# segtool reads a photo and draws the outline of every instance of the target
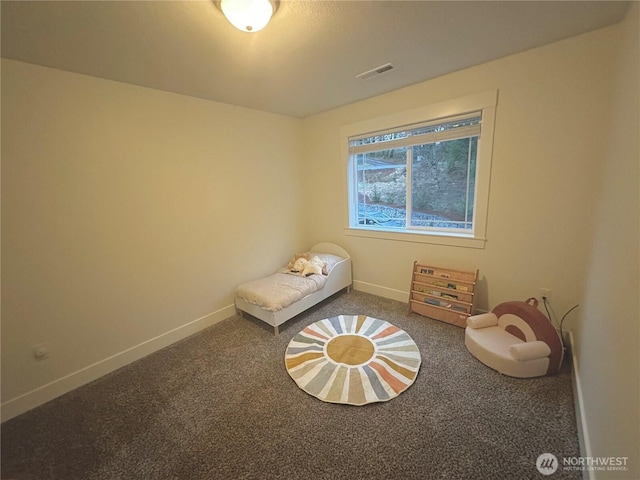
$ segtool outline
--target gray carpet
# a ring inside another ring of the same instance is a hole
[[[340,293],[285,324],[277,338],[263,322],[236,316],[16,418],[2,424],[2,479],[442,479],[514,479],[543,478],[534,465],[540,453],[554,453],[557,457],[580,456],[569,369],[556,376],[525,380],[505,377],[479,363],[465,350],[463,329],[406,312],[408,305],[359,292]],[[284,368],[284,351],[290,339],[307,324],[339,314],[364,314],[389,321],[408,332],[420,348],[423,362],[415,384],[392,401],[359,407],[324,403],[298,389]],[[552,478],[581,478],[580,472],[563,471],[561,467]]]

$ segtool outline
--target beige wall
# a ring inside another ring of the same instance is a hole
[[[608,129],[602,132],[607,141],[607,149],[603,158],[603,169],[599,178],[597,207],[594,212],[595,232],[590,242],[589,267],[579,323],[574,328],[576,349],[583,396],[583,414],[588,420],[587,442],[593,455],[629,457],[631,463],[629,473],[601,477],[640,479],[640,389],[639,374],[640,358],[638,342],[640,335],[639,229],[640,131],[640,86],[639,55],[640,5],[636,2],[624,22],[618,28],[620,35],[611,106],[613,115]]]
[[[299,122],[295,119],[2,59],[2,402],[65,377],[221,309],[232,316],[233,290],[238,283],[273,270],[301,248],[301,204],[290,200],[300,197]],[[36,363],[31,354],[31,345],[49,343],[50,358]]]
[[[551,288],[554,309],[560,313],[580,301],[593,223],[591,219],[595,204],[592,192],[597,182],[597,170],[605,150],[601,130],[608,113],[610,72],[613,67],[614,29],[604,29],[475,67],[312,117],[305,121],[305,149],[308,161],[307,177],[311,179],[306,231],[310,239],[325,237],[344,245],[352,252],[355,279],[376,291],[392,293],[408,291],[413,260],[456,268],[478,268],[481,278],[478,307],[485,309],[503,301],[538,296],[540,287]],[[483,250],[345,236],[344,229],[346,223],[346,156],[340,149],[340,126],[496,88],[499,92],[496,118],[486,246]]]

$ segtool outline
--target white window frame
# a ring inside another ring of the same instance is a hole
[[[498,91],[492,90],[389,115],[343,126],[341,130],[342,150],[346,159],[345,171],[347,172],[347,193],[348,203],[346,211],[345,235],[422,243],[428,243],[476,248],[484,248],[486,241],[486,232],[495,118],[495,111],[497,103]],[[354,195],[356,191],[353,161],[349,152],[349,138],[435,120],[461,115],[477,111],[482,111],[482,124],[476,159],[476,186],[474,194],[474,219],[472,233],[461,233],[449,231],[430,231],[401,228],[393,229],[364,225],[350,224],[350,220],[357,217]]]

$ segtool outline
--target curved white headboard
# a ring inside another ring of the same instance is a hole
[[[310,251],[314,252],[331,254],[339,256],[343,258],[350,258],[350,255],[341,247],[335,244],[327,242],[323,242],[317,244],[312,247]]]

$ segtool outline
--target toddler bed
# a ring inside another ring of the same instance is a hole
[[[241,315],[245,312],[262,320],[273,327],[275,335],[278,335],[280,325],[323,300],[345,288],[350,289],[352,282],[351,260],[349,254],[339,246],[331,243],[318,243],[311,248],[310,252],[311,256],[318,256],[326,265],[327,275],[314,274],[309,276],[294,275],[285,266],[277,272],[266,277],[245,283],[239,286],[236,291],[235,305]]]

